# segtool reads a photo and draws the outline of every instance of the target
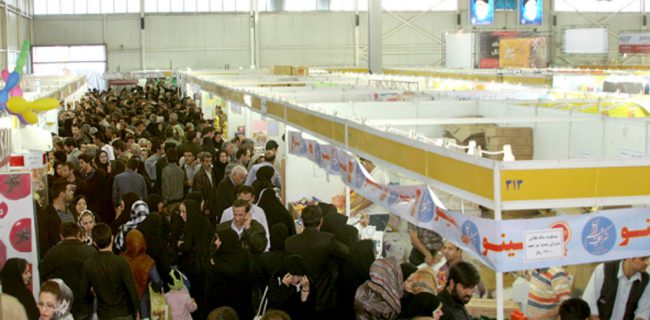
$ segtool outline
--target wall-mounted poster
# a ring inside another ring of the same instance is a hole
[[[546,68],[548,65],[548,52],[547,37],[528,37],[526,38],[519,38],[501,39],[500,45],[499,68]]]
[[[479,57],[479,68],[499,68],[499,58],[500,40],[508,38],[521,37],[524,33],[511,31],[496,31],[492,32],[480,32]]]
[[[543,0],[519,0],[520,2],[519,10],[520,22],[523,25],[542,25],[543,9]]]
[[[493,24],[494,20],[494,0],[469,0],[469,4],[470,22],[473,25],[489,25]]]

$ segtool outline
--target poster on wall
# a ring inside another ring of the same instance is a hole
[[[470,22],[473,25],[489,25],[493,24],[494,20],[494,0],[469,0],[469,4]]]
[[[37,247],[35,231],[36,232],[34,217],[34,204],[31,189],[30,173],[15,173],[11,174],[0,174],[0,227],[3,231],[0,234],[0,270],[8,258],[21,258],[27,260],[29,268],[32,274],[32,281],[29,286],[32,291],[36,288],[40,287],[39,280]]]
[[[502,39],[500,42],[499,68],[546,68],[548,65],[548,52],[547,37],[527,37],[525,38],[518,38]]]
[[[519,10],[520,22],[523,25],[542,25],[543,7],[543,0],[520,0]]]
[[[628,53],[632,54],[641,53],[650,53],[650,33],[619,33],[619,52],[624,54]]]
[[[498,31],[494,32],[480,32],[479,49],[479,68],[499,68],[499,58],[500,40],[503,39],[519,37],[524,33],[511,31]]]

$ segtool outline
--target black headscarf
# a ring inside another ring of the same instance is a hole
[[[22,275],[27,268],[27,261],[20,258],[9,258],[6,262],[0,274],[3,292],[12,296],[19,300],[24,307],[27,313],[29,319],[39,319],[40,313],[37,307],[36,302],[32,293],[23,282]]]
[[[271,226],[270,235],[270,251],[280,251],[284,250],[284,244],[286,239],[289,236],[287,228],[284,224],[279,223]]]
[[[219,248],[215,252],[215,256],[218,256],[235,252],[241,251],[243,250],[240,243],[239,238],[237,234],[234,230],[230,229],[226,229],[218,232],[219,237],[221,244]]]
[[[402,305],[403,311],[400,316],[404,318],[412,318],[426,316],[430,317],[440,302],[436,296],[427,292],[423,292],[418,294],[414,295],[407,305]]]

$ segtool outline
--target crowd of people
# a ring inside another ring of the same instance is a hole
[[[216,120],[204,120],[200,109],[190,97],[181,98],[176,88],[150,82],[144,87],[105,92],[91,91],[59,113],[59,134],[54,137],[54,150],[49,154],[53,171],[47,178],[49,194],[40,197],[37,221],[41,285],[37,301],[30,292],[31,270],[25,259],[9,258],[2,268],[2,314],[15,311],[9,319],[160,319],[165,313],[171,319],[283,319],[471,319],[465,306],[473,296],[487,295],[476,266],[462,259],[462,250],[432,231],[411,226],[409,231],[414,248],[408,263],[389,257],[380,258],[372,240],[360,240],[358,231],[332,204],[320,203],[303,208],[300,219],[302,228],[297,229],[294,219],[278,195],[282,187],[277,141],[255,141],[240,133],[228,141],[223,134],[228,122],[225,114],[218,109]],[[636,258],[599,268],[587,289],[586,300],[570,299],[570,289],[562,279],[563,271],[554,269],[537,270],[529,276],[549,288],[530,292],[542,302],[533,305],[540,319],[585,319],[599,312],[604,319],[648,319],[647,258]],[[389,224],[388,211],[360,197],[354,207],[371,215],[367,222],[382,230]],[[361,163],[377,181],[389,179],[370,161],[362,158]],[[447,261],[437,269],[416,267],[420,264],[434,265],[441,252]],[[612,283],[631,283],[619,294]],[[619,298],[629,302],[621,308]],[[627,278],[614,277],[622,271]]]

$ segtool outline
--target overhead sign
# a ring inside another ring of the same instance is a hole
[[[619,33],[619,53],[650,53],[650,33]]]
[[[473,25],[490,25],[494,23],[494,0],[468,0],[470,8],[469,12],[470,14],[470,23]]]

